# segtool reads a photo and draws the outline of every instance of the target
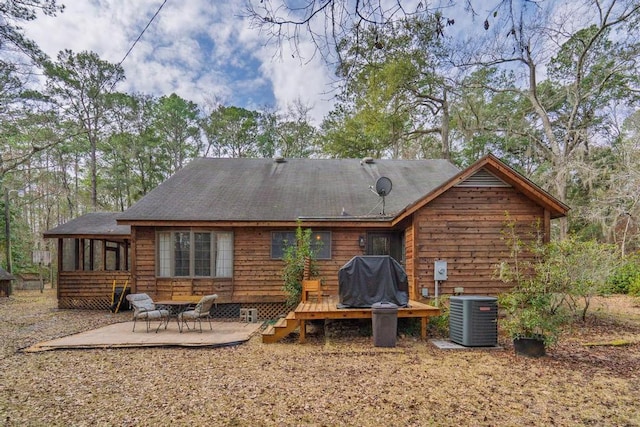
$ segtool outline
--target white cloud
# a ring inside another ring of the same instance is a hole
[[[242,12],[240,2],[222,3],[203,0],[191,0],[183,2],[168,1],[123,64],[127,80],[118,86],[118,91],[141,92],[159,96],[176,93],[201,105],[214,96],[228,104],[250,108],[262,108],[273,97],[276,107],[283,109],[297,99],[315,107],[311,113],[318,123],[331,106],[330,97],[325,95],[330,74],[322,62],[316,59],[307,64],[288,55],[275,59],[276,46],[271,45],[263,46],[264,41],[258,31],[250,28],[248,22],[237,16]],[[95,0],[67,2],[65,12],[55,17],[40,16],[37,20],[24,25],[26,35],[35,41],[53,59],[61,49],[70,49],[75,52],[94,51],[103,59],[118,64],[163,0]],[[265,98],[264,90],[272,90],[273,94]]]
[[[261,68],[266,76],[273,82],[273,88],[277,103],[276,108],[282,111],[286,111],[287,107],[299,100],[311,108],[310,115],[315,118],[316,124],[328,113],[332,105],[332,98],[330,82],[331,78],[327,69],[323,64],[322,60],[317,56],[308,61],[292,56],[289,49],[285,46],[283,54],[280,59],[264,54]],[[299,47],[302,52],[309,52],[314,48],[309,44],[303,43]]]

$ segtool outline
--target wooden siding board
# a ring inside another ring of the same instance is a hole
[[[122,287],[126,281],[130,278],[129,272],[107,271],[81,271],[77,272],[60,272],[58,284],[58,298],[72,297],[77,299],[102,297],[105,298],[111,298],[113,287],[113,281],[116,280],[116,286]]]
[[[510,260],[510,250],[507,246],[503,233],[507,211],[512,220],[516,221],[516,231],[523,240],[535,238],[534,228],[537,223],[543,226],[544,209],[533,202],[515,188],[466,188],[453,187],[414,214],[414,223],[417,238],[415,259],[417,280],[416,288],[427,287],[434,293],[433,264],[435,260],[445,260],[448,264],[448,280],[440,283],[439,288],[440,293],[453,293],[454,287],[463,287],[466,294],[495,294],[507,289],[508,285],[495,278],[495,270],[499,262]]]
[[[463,188],[453,187],[415,213],[405,229],[405,248],[407,273],[410,279],[410,296],[419,297],[421,287],[434,288],[433,275],[433,262],[439,258],[449,262],[449,279],[441,285],[442,292],[452,292],[454,287],[463,286],[466,293],[473,292],[491,293],[506,288],[504,284],[492,278],[496,265],[509,258],[510,253],[502,234],[507,210],[512,219],[516,221],[518,233],[523,236],[531,231],[531,225],[544,218],[544,210],[514,188]],[[263,227],[234,228],[234,265],[233,280],[210,279],[190,282],[190,288],[179,292],[202,294],[215,292],[222,296],[220,301],[237,303],[252,302],[282,302],[286,298],[281,288],[284,263],[279,259],[270,259],[271,232],[284,229]],[[364,254],[358,243],[358,238],[364,231],[358,227],[335,229],[317,226],[316,230],[330,230],[332,234],[332,259],[318,261],[319,277],[323,279],[323,289],[326,295],[338,295],[337,270],[354,256]],[[134,247],[136,266],[136,287],[149,293],[168,292],[162,280],[155,277],[155,228],[133,226],[136,237]]]
[[[271,231],[283,230],[276,228],[245,227],[234,229],[234,264],[233,279],[189,279],[192,293],[196,294],[219,293],[219,303],[284,302],[286,297],[282,289],[282,273],[285,263],[280,259],[271,259]],[[177,279],[155,278],[155,229],[151,227],[133,227],[138,237],[134,243],[137,265],[136,285],[138,290],[154,296],[158,295],[167,296],[171,295],[170,282]],[[338,295],[337,270],[354,256],[364,254],[358,244],[358,238],[363,232],[357,228],[341,230],[330,230],[332,234],[332,258],[328,260],[318,260],[319,276],[324,280],[323,289],[326,294]],[[189,292],[186,286],[178,292],[184,294]],[[317,230],[328,230],[318,226]],[[285,228],[292,231],[296,228]]]

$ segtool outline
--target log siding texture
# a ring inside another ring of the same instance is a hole
[[[440,294],[454,294],[454,288],[463,288],[465,294],[494,295],[508,289],[508,285],[495,277],[496,268],[501,262],[510,260],[510,249],[504,233],[508,218],[516,223],[517,236],[524,241],[530,241],[537,238],[537,232],[545,232],[541,228],[546,211],[513,188],[464,188],[454,187],[414,214],[414,225],[416,229],[417,250],[415,262],[416,292],[421,288],[428,288],[430,296],[435,293],[434,262],[439,259],[447,261],[448,279],[440,284]]]
[[[411,300],[420,300],[425,290],[431,298],[435,292],[433,269],[435,260],[448,261],[448,279],[439,285],[440,294],[451,294],[463,287],[465,294],[496,294],[506,289],[506,285],[495,278],[496,265],[511,258],[504,232],[507,216],[515,222],[520,239],[533,239],[539,232],[548,241],[552,219],[564,217],[569,208],[492,155],[488,155],[462,171],[442,160],[407,161],[397,160],[327,160],[293,159],[282,161],[263,159],[197,159],[124,212],[109,218],[112,223],[99,225],[107,216],[94,218],[96,233],[74,224],[91,224],[87,218],[79,218],[45,233],[45,237],[60,238],[96,236],[118,229],[122,238],[130,241],[130,283],[133,292],[145,292],[156,298],[217,293],[219,303],[237,306],[282,304],[286,299],[281,287],[284,261],[271,258],[271,236],[273,231],[294,231],[298,224],[316,231],[331,231],[331,259],[317,261],[324,294],[338,295],[338,270],[355,255],[366,255],[368,245],[360,245],[360,238],[372,233],[379,235],[390,232],[403,237],[404,265],[409,279]],[[231,278],[157,277],[157,232],[171,230],[219,230],[233,233],[233,265]],[[59,299],[66,301],[110,297],[113,272],[70,272],[59,275]],[[368,190],[383,175],[393,180],[393,190],[386,198],[385,213],[380,212],[377,197]],[[121,272],[121,282],[129,272]]]

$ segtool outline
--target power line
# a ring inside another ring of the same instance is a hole
[[[166,4],[168,0],[164,0],[157,10],[146,25],[133,43],[124,56],[117,65],[119,68],[128,56],[132,51],[138,42],[142,37],[151,24],[160,12],[165,4]],[[110,92],[114,87],[118,83],[115,80],[111,85],[108,91]],[[101,88],[103,87],[101,84]]]
[[[125,60],[131,52],[143,35],[148,28],[154,20],[168,0],[164,0],[155,13],[141,32],[137,38],[126,53],[122,59],[117,65],[121,65]]]

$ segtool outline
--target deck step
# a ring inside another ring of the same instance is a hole
[[[263,337],[266,336],[271,336],[275,334],[275,330],[274,325],[268,325],[266,329],[262,332]]]
[[[274,343],[279,341],[284,338],[292,332],[298,327],[300,322],[295,319],[295,312],[290,312],[285,318],[281,318],[274,324],[268,326],[262,334],[262,339],[263,343]]]

